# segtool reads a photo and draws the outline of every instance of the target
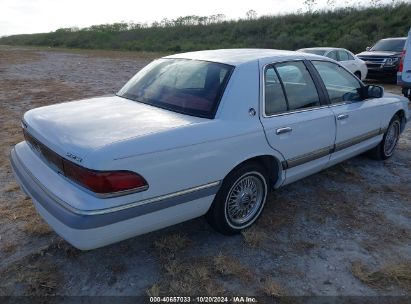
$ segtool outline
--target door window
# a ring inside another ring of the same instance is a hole
[[[330,58],[334,60],[338,61],[337,53],[336,51],[332,51],[328,53],[326,57]]]
[[[273,67],[268,67],[265,72],[265,114],[269,116],[272,115],[287,111],[287,104],[285,96],[280,82],[276,72]]]
[[[324,83],[328,93],[330,100],[332,104],[349,101],[357,101],[362,100],[361,95],[361,84],[357,78],[335,63],[322,61],[311,61],[319,73]]]
[[[319,96],[315,85],[304,63],[300,61],[290,62],[275,64],[279,76],[284,86],[286,98],[288,102],[288,110],[290,111],[304,109],[319,106],[320,104]]]
[[[349,59],[349,54],[345,51],[338,51],[339,57],[340,60],[338,61],[348,61]]]

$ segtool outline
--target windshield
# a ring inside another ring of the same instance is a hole
[[[118,93],[119,96],[143,103],[181,113],[200,117],[213,118],[217,109],[219,102],[232,71],[235,67],[228,65],[197,60],[177,59],[159,59],[151,63],[135,75]]]
[[[403,50],[405,43],[406,39],[383,39],[379,41],[369,50],[374,51],[383,51],[400,52]]]
[[[302,50],[298,50],[301,52],[313,54],[319,55],[323,56],[326,52],[325,50],[313,49],[300,49]]]

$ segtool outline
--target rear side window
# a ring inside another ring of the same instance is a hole
[[[268,67],[265,72],[265,114],[269,116],[287,111],[287,104],[285,96],[280,82],[276,72],[273,67]]]
[[[290,62],[275,64],[279,77],[283,84],[288,104],[288,110],[290,111],[304,109],[319,106],[320,104],[319,96],[313,80],[304,63],[300,61]]]
[[[350,101],[357,101],[361,100],[361,85],[357,78],[335,63],[322,61],[311,61],[319,73],[326,87],[331,103],[336,103]]]

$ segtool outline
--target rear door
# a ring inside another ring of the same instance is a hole
[[[363,85],[357,78],[335,63],[327,61],[313,60],[312,63],[318,72],[323,82],[330,101],[330,108],[333,112],[335,116],[335,121],[337,129],[335,141],[335,150],[330,159],[330,165],[359,153],[359,150],[363,148],[372,141],[378,140],[378,136],[382,135],[381,124],[381,114],[380,103],[378,100],[374,101],[371,99],[363,100],[361,92]]]
[[[261,119],[269,144],[283,155],[285,160],[282,165],[286,172],[286,179],[285,183],[289,183],[320,170],[327,165],[330,152],[333,147],[336,132],[334,114],[326,104],[326,100],[322,91],[316,86],[315,81],[304,61],[289,61],[268,65],[264,68],[262,81],[263,98]]]

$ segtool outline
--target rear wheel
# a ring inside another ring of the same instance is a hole
[[[393,154],[398,143],[399,138],[401,130],[401,120],[396,114],[392,119],[384,135],[382,141],[378,145],[370,151],[370,156],[375,159],[380,160],[384,160],[390,158]]]
[[[254,162],[250,162],[240,166],[233,171],[224,179],[221,187],[215,198],[211,207],[206,216],[207,219],[211,226],[221,233],[229,235],[238,233],[242,230],[252,225],[257,219],[261,213],[266,201],[268,191],[266,170],[258,163]]]

